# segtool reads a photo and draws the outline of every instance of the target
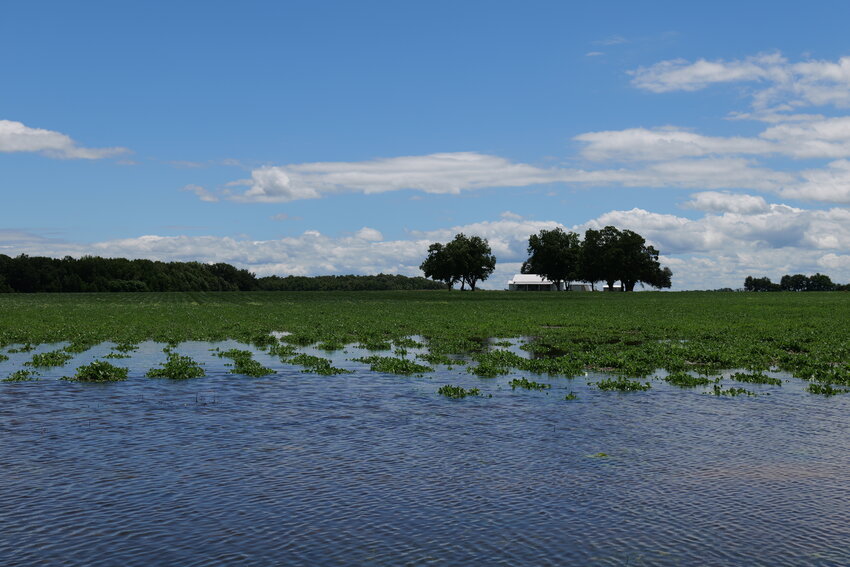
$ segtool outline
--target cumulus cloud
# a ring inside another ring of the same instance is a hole
[[[29,127],[20,122],[7,120],[0,120],[0,151],[5,153],[26,152],[40,153],[49,157],[71,159],[99,159],[127,153],[128,149],[119,147],[105,148],[88,148],[80,146],[67,135],[54,131]]]
[[[506,218],[408,233],[408,238],[388,240],[377,230],[366,226],[350,235],[332,236],[311,229],[295,236],[271,240],[210,236],[169,236],[151,235],[86,244],[49,239],[20,230],[0,230],[0,253],[59,256],[95,255],[182,261],[227,262],[262,275],[306,275],[380,272],[421,275],[418,268],[432,242],[446,242],[459,232],[487,238],[498,260],[497,270],[484,287],[500,289],[525,259],[529,235],[558,227],[582,233],[587,229],[611,225],[638,232],[662,252],[662,263],[673,269],[675,289],[699,289],[740,286],[747,275],[766,275],[776,278],[785,273],[826,272],[837,281],[850,281],[850,209],[838,207],[826,210],[807,210],[774,203],[760,210],[745,211],[746,207],[716,212],[694,219],[640,209],[614,210],[577,225],[567,226],[553,220],[540,221]]]
[[[408,189],[438,194],[457,194],[464,190],[488,187],[517,187],[556,181],[563,177],[563,172],[556,169],[545,169],[522,163],[516,163],[501,157],[471,152],[457,152],[415,156],[393,157],[360,162],[323,162],[261,167],[252,171],[251,178],[238,183],[250,187],[234,198],[245,201],[284,202],[302,199],[314,199],[333,193],[354,192],[369,194]]]
[[[769,208],[767,203],[763,197],[744,194],[737,194],[726,192],[707,191],[691,194],[692,200],[682,204],[687,208],[708,212],[719,213],[729,212],[733,213],[748,214],[766,212]]]

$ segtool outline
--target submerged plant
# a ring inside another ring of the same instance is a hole
[[[114,366],[108,362],[100,360],[96,360],[90,364],[79,367],[73,377],[63,377],[64,380],[83,382],[93,382],[97,383],[122,381],[127,379],[128,372],[128,368]]]
[[[35,349],[34,345],[30,343],[27,343],[16,349],[9,349],[8,352],[11,353],[24,353],[29,352]]]
[[[595,383],[596,387],[602,390],[627,392],[632,391],[645,391],[650,389],[652,385],[648,382],[644,383],[635,380],[631,380],[623,376],[611,379],[605,379]]]
[[[571,391],[570,393],[566,395],[564,399],[568,401],[576,400],[579,397]]]
[[[288,360],[289,363],[302,366],[306,369],[302,372],[310,372],[322,375],[331,375],[351,373],[352,371],[332,366],[330,360],[323,358],[305,354],[302,353],[291,357]]]
[[[70,354],[61,350],[56,350],[43,353],[35,354],[30,361],[26,362],[25,365],[30,366],[48,368],[63,366],[74,357]]]
[[[19,370],[12,373],[6,378],[1,381],[6,382],[16,382],[33,381],[38,380],[38,375],[36,372],[28,370]]]
[[[453,399],[462,399],[468,396],[480,396],[481,394],[478,388],[465,389],[461,386],[449,385],[445,385],[440,387],[437,391],[438,394]]]
[[[713,383],[715,381],[703,376],[694,376],[685,372],[680,371],[676,372],[673,372],[664,377],[664,380],[673,385],[683,388],[692,388],[702,386],[706,386]]]
[[[770,377],[762,373],[749,373],[751,374],[737,372],[739,373],[734,373],[729,377],[733,380],[739,382],[762,384],[781,386],[782,380],[778,378]]]
[[[252,354],[249,350],[230,349],[230,350],[218,352],[217,356],[224,358],[230,358],[233,362],[233,368],[230,373],[256,377],[260,377],[276,373],[275,371],[264,366],[252,358]]]
[[[551,384],[548,384],[531,381],[523,377],[524,378],[514,379],[509,382],[512,390],[515,390],[517,387],[528,390],[543,390],[551,388]]]
[[[715,384],[712,389],[709,393],[716,396],[737,396],[741,395],[750,396],[757,396],[757,394],[751,391],[747,390],[743,388],[734,388],[724,389],[719,385]]]
[[[835,388],[830,384],[811,383],[806,387],[806,391],[815,394],[827,396],[831,396],[841,394],[850,393],[850,389],[840,388]]]
[[[400,358],[376,356],[363,357],[355,359],[353,361],[366,363],[370,365],[371,370],[378,372],[404,375],[419,374],[434,371],[430,367],[418,364],[409,360]]]
[[[161,367],[152,369],[147,372],[146,376],[152,378],[166,378],[178,380],[195,378],[205,376],[205,372],[201,365],[188,356],[180,355],[176,353],[169,353],[166,361]]]

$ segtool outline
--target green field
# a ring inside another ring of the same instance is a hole
[[[556,375],[574,375],[589,369],[606,371],[624,380],[649,376],[658,369],[709,376],[723,369],[739,369],[755,373],[780,370],[830,387],[824,393],[835,393],[850,385],[850,293],[791,293],[653,292],[624,294],[410,291],[402,292],[280,292],[56,294],[0,294],[0,346],[68,341],[81,347],[107,341],[129,345],[146,340],[177,344],[183,341],[232,339],[268,347],[271,332],[289,332],[283,342],[298,346],[318,344],[329,352],[354,343],[376,350],[407,345],[416,336],[431,352],[425,363],[440,364],[448,353],[471,353],[476,364],[470,364],[470,372],[485,377],[512,368]],[[532,338],[525,348],[537,356],[530,361],[503,350],[485,352],[481,346],[488,338]],[[622,389],[636,389],[624,383]]]

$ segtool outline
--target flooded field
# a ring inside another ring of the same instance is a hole
[[[481,362],[468,355],[428,363],[425,350],[415,346],[384,351],[348,346],[332,352],[300,346],[298,364],[284,361],[271,344],[260,348],[233,341],[164,343],[102,344],[73,354],[62,366],[38,368],[38,380],[0,383],[0,522],[3,565],[242,565],[275,564],[332,565],[483,565],[845,565],[849,563],[850,503],[846,498],[850,396],[812,396],[805,381],[771,369],[762,372],[780,383],[741,383],[730,370],[712,374],[710,383],[684,389],[665,380],[666,370],[635,378],[652,390],[604,390],[598,384],[617,375],[587,370],[574,376],[539,374],[497,364],[502,359],[536,360],[519,340],[491,343],[488,363],[499,372],[472,372]],[[34,356],[63,350],[65,344],[6,345],[0,371],[4,377],[29,368]],[[110,384],[60,380],[97,359],[128,369],[127,379]],[[203,368],[205,376],[177,380],[145,377],[151,369],[164,367],[170,355],[186,356]],[[405,374],[373,369],[387,363],[375,356],[431,365],[432,372]],[[247,350],[252,361],[273,373],[255,377],[233,373],[239,357],[219,355]],[[457,400],[436,393],[445,384],[480,393]],[[339,373],[320,374],[312,358],[322,358]],[[713,395],[715,385],[725,392],[742,386],[753,395]]]

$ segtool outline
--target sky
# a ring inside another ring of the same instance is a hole
[[[487,238],[499,263],[484,288],[503,289],[526,257],[528,235],[557,227],[578,232],[610,225],[638,232],[661,252],[661,262],[673,270],[673,290],[741,287],[745,277],[822,272],[841,283],[850,282],[850,38],[850,3],[840,2],[441,1],[52,2],[3,0],[0,9],[0,253],[78,257],[83,255],[229,263],[263,276],[396,273],[415,276],[431,242],[446,242],[459,232]]]

